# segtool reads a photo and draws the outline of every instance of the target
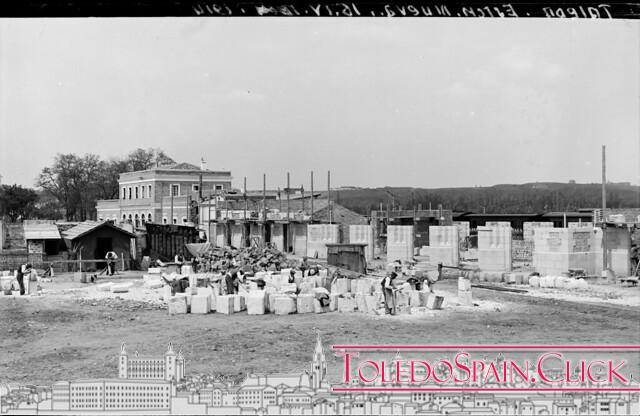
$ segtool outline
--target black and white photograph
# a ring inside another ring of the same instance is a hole
[[[465,6],[445,3],[322,3],[299,6],[240,3],[175,2],[150,13],[150,3],[106,2],[91,10],[73,2],[17,5],[0,22],[0,415],[640,415],[640,7],[599,4],[581,6],[499,4]]]

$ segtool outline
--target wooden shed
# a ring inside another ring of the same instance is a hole
[[[69,250],[74,253],[76,258],[80,257],[84,260],[89,260],[94,259],[98,261],[91,263],[87,266],[87,270],[98,270],[106,266],[106,263],[99,261],[104,259],[107,252],[113,251],[118,255],[119,263],[124,260],[125,268],[130,268],[132,256],[132,241],[135,241],[136,235],[115,225],[108,221],[99,222],[91,221],[87,221],[74,226],[61,234]]]

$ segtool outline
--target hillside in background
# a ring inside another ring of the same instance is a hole
[[[601,184],[549,183],[528,183],[519,185],[497,185],[489,187],[427,189],[423,188],[390,187],[378,188],[344,188],[332,191],[332,199],[344,206],[362,214],[369,214],[373,210],[380,209],[380,203],[385,210],[387,205],[409,209],[417,208],[421,204],[423,209],[431,208],[436,209],[440,203],[443,208],[463,212],[470,211],[480,213],[539,213],[553,211],[573,211],[583,208],[599,208],[602,203]],[[607,208],[627,208],[640,207],[640,187],[623,184],[607,184]]]

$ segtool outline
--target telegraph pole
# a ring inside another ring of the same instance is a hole
[[[607,270],[608,268],[607,254],[606,233],[606,168],[606,146],[603,145],[602,148],[602,221],[601,225],[603,233],[602,238],[603,260],[603,270]]]

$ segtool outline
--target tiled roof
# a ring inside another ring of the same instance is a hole
[[[135,237],[135,234],[114,225],[109,222],[103,221],[104,222],[94,221],[85,221],[66,231],[62,234],[65,239],[72,240],[87,234],[100,227],[104,226],[109,227],[126,234],[130,235],[131,237]]]

